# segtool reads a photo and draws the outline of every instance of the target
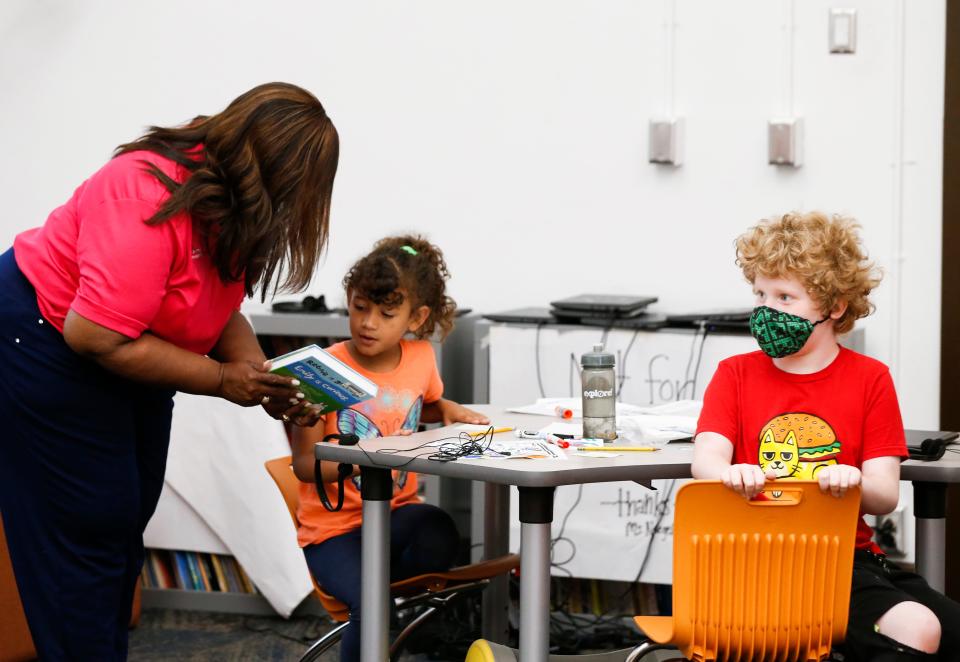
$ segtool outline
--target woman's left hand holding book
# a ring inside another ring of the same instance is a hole
[[[252,406],[260,404],[271,417],[303,426],[312,426],[320,419],[320,410],[305,400],[297,380],[270,372],[271,362],[267,361],[260,365],[251,361],[223,363],[223,367],[220,388],[220,396],[242,406]]]

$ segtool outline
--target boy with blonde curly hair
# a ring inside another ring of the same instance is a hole
[[[754,497],[768,481],[791,478],[816,479],[823,491],[839,496],[855,485],[861,488],[863,514],[885,514],[895,509],[899,496],[899,463],[908,455],[897,397],[887,366],[839,345],[837,338],[874,309],[867,296],[879,284],[880,274],[862,251],[855,221],[837,216],[792,213],[760,223],[736,240],[737,263],[754,289],[757,302],[749,325],[762,350],[722,360],[706,392],[696,434],[692,472],[697,479],[717,479],[746,498]],[[847,636],[843,648],[847,661],[960,660],[960,605],[932,589],[923,578],[889,562],[872,539],[872,530],[861,517],[858,524]]]

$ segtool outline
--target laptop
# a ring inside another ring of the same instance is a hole
[[[714,322],[721,323],[721,326],[741,324],[748,327],[753,308],[731,308],[729,309],[715,309],[682,313],[667,314],[667,326],[685,328],[699,326],[701,322]]]
[[[735,333],[737,334],[750,333],[750,326],[749,319],[744,320],[711,320],[706,322],[706,330],[711,333],[719,332],[722,333]]]
[[[483,316],[485,319],[497,322],[514,323],[543,324],[556,323],[557,319],[553,316],[548,308],[542,307],[524,307],[526,308],[513,309],[505,311],[485,314]]]
[[[580,320],[581,324],[593,326],[641,330],[649,330],[662,328],[666,325],[667,319],[665,315],[654,313],[643,313],[632,317],[620,318],[598,317],[585,317]]]
[[[560,322],[572,324],[586,323],[585,319],[605,320],[609,321],[615,319],[626,319],[640,317],[646,314],[645,308],[639,308],[623,313],[582,309],[584,310],[562,309],[554,308],[550,311]]]
[[[640,312],[648,305],[657,301],[657,297],[626,295],[583,294],[551,302],[551,306],[557,310],[558,314],[563,314],[567,311],[574,312],[583,311],[597,313],[604,315],[623,317]]]

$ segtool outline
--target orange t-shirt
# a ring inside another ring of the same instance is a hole
[[[435,354],[429,342],[421,340],[401,340],[401,360],[393,371],[377,373],[365,370],[352,359],[344,341],[333,345],[327,351],[377,384],[379,393],[376,397],[326,416],[324,434],[357,434],[361,440],[396,435],[402,430],[417,431],[423,405],[441,399],[443,386],[436,364]],[[314,484],[301,483],[299,487],[300,501],[297,514],[299,521],[298,540],[301,547],[319,543],[357,528],[361,525],[362,502],[359,489],[360,476],[345,480],[343,509],[337,512],[328,512],[320,501]],[[391,510],[407,504],[418,502],[416,473],[400,470],[394,470],[394,494],[391,500]],[[334,482],[325,485],[331,503],[336,503],[338,484]]]

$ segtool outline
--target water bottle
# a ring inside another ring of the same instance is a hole
[[[603,352],[603,344],[595,344],[592,351],[581,356],[581,372],[583,419],[583,438],[598,438],[611,441],[617,438],[616,425],[616,377],[614,369],[614,355],[608,352]]]

